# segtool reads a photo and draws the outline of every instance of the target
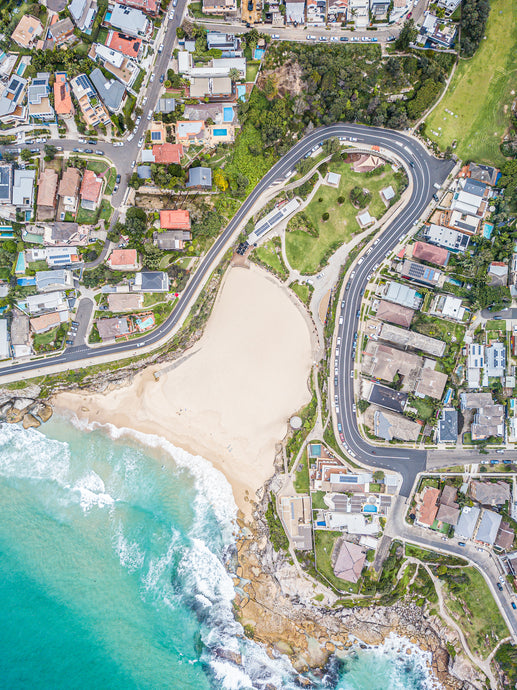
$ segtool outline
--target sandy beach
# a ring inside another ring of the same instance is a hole
[[[107,423],[161,436],[193,454],[202,455],[224,474],[232,486],[237,505],[247,517],[250,513],[249,501],[273,472],[275,445],[285,435],[289,417],[311,399],[307,383],[312,362],[309,327],[301,311],[281,287],[260,269],[231,268],[227,274],[202,339],[189,352],[189,357],[156,380],[154,374],[158,367],[150,367],[136,377],[131,385],[102,394],[66,392],[55,397],[55,409],[69,411],[90,422]]]

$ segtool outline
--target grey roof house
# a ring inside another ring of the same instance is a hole
[[[17,207],[30,207],[33,205],[34,197],[34,186],[36,171],[34,170],[26,170],[18,169],[14,171],[14,181],[12,191],[12,204]]]
[[[453,408],[443,408],[438,424],[438,433],[437,440],[441,443],[456,443],[458,436],[458,412]]]
[[[510,500],[510,488],[508,483],[504,481],[491,482],[487,481],[472,481],[470,487],[470,493],[473,499],[483,505],[489,505],[494,506],[503,505]]]
[[[145,35],[147,33],[150,23],[145,14],[140,10],[118,4],[115,4],[110,16],[109,23],[123,33],[136,37]]]
[[[12,188],[12,168],[11,164],[4,164],[0,166],[0,203],[7,204],[11,202]]]
[[[71,17],[78,29],[88,34],[91,33],[91,30],[95,16],[97,12],[97,5],[96,0],[72,0],[68,7]]]
[[[455,529],[455,537],[463,539],[469,539],[473,536],[480,513],[480,508],[474,506],[474,507],[465,506],[462,510]]]
[[[188,181],[186,184],[186,188],[211,189],[212,187],[212,171],[210,168],[202,167],[189,168],[188,175]]]
[[[495,541],[502,518],[503,517],[499,514],[489,510],[484,510],[482,516],[476,536],[476,540],[492,546]]]
[[[169,288],[169,279],[167,273],[159,271],[149,271],[147,272],[142,272],[136,273],[133,286],[133,291],[140,292],[168,292]]]
[[[122,83],[115,79],[108,80],[98,67],[90,73],[90,78],[101,99],[110,112],[115,112],[120,109],[125,92],[125,88]]]
[[[176,102],[174,98],[159,98],[157,107],[156,111],[162,113],[169,113],[174,112],[176,106]]]
[[[58,270],[42,271],[37,271],[35,275],[36,279],[36,287],[39,292],[48,292],[56,290],[67,290],[73,288],[73,279],[72,272],[67,269],[56,269]]]

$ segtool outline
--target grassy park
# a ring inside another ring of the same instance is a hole
[[[483,658],[487,657],[494,648],[498,641],[508,636],[508,630],[495,601],[481,573],[473,567],[455,570],[449,569],[445,577],[445,589],[448,595],[446,605],[448,610],[464,631],[471,651]]]
[[[302,274],[314,274],[325,264],[327,259],[338,247],[347,242],[361,229],[355,217],[360,212],[351,202],[349,196],[351,189],[357,186],[368,189],[372,195],[367,209],[372,216],[379,218],[385,213],[386,207],[380,195],[380,190],[391,185],[397,193],[400,182],[390,166],[385,166],[370,174],[352,172],[349,164],[341,162],[329,166],[330,171],[342,174],[338,189],[324,184],[319,187],[310,203],[303,209],[303,214],[316,231],[311,233],[303,229],[299,216],[295,216],[289,224],[290,231],[286,233],[286,254],[291,267],[298,269]],[[329,220],[323,221],[322,216],[325,212],[329,214]]]
[[[426,121],[426,134],[444,150],[457,140],[455,152],[461,159],[497,165],[501,164],[504,159],[498,148],[508,125],[511,104],[517,90],[517,4],[511,0],[493,0],[485,34],[486,36],[473,58],[460,60],[446,95]]]
[[[289,275],[282,258],[279,238],[273,238],[255,249],[252,256],[258,260],[258,262],[270,268],[273,273],[282,280],[285,280]]]

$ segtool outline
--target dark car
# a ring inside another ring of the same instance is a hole
[[[116,183],[119,184],[121,180],[121,175],[119,174],[117,174],[116,179]]]
[[[346,301],[342,300],[341,305],[341,306],[342,311],[345,307],[345,302]]]
[[[360,310],[357,310],[356,314],[356,318],[359,319],[360,317]]]
[[[66,340],[66,344],[69,345],[73,345],[73,341],[71,340]]]
[[[249,12],[253,11],[253,1],[251,0],[248,3],[248,10]]]
[[[459,542],[458,545],[464,547],[466,546],[466,543],[464,542]]]
[[[87,143],[90,144],[95,145],[97,144],[97,140],[93,139],[89,139]]]
[[[71,323],[72,326],[77,327],[79,326],[79,322],[75,320],[74,319]]]
[[[437,194],[435,194],[437,193],[433,194],[433,198],[435,201],[439,201],[439,198]]]
[[[35,154],[35,153],[39,153],[40,151],[40,149],[38,148],[31,148],[30,151],[30,153]]]
[[[165,78],[165,74],[162,74],[160,77],[160,83],[164,83]]]
[[[80,152],[80,149],[78,148],[73,148],[73,152],[77,152],[76,153]]]
[[[512,601],[511,604],[511,605],[513,609],[517,609],[517,607],[516,603]]]
[[[414,161],[410,161],[410,165],[413,169],[415,166],[415,165]]]
[[[93,149],[85,149],[85,153],[89,154],[93,154],[94,153]]]
[[[343,42],[347,42],[349,40],[348,37],[346,37],[342,36],[341,38],[340,36],[340,41]]]
[[[499,591],[503,591],[503,587],[501,583],[499,581],[497,584],[497,587]]]

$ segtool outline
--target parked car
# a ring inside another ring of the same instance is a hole
[[[40,148],[31,148],[30,151],[30,153],[35,154],[35,153],[39,153],[40,152]]]
[[[356,413],[356,407],[355,402],[352,406],[352,412],[355,413]]]
[[[121,180],[121,175],[119,174],[117,174],[116,179],[116,184],[119,184]]]
[[[67,345],[73,345],[73,341],[69,339],[67,339],[66,342]]]
[[[174,10],[169,13],[169,20],[173,20],[174,18]]]
[[[341,36],[339,40],[342,42],[347,42],[349,40],[348,37]]]
[[[161,43],[158,49],[158,52],[159,54],[163,52],[164,46],[163,42],[162,45]]]
[[[163,84],[165,79],[165,74],[162,74],[160,77],[160,83]]]
[[[136,162],[134,159],[131,164],[131,169],[135,169],[134,168],[136,164]]]
[[[99,149],[100,150],[95,150],[95,154],[99,156],[103,156],[105,155],[103,151]]]
[[[149,122],[152,118],[152,110],[149,110],[148,114],[147,115],[147,119]]]
[[[276,40],[280,39],[280,35],[276,34],[272,34],[271,37],[271,38]]]
[[[145,106],[147,102],[148,98],[146,95],[143,99],[142,104],[142,106]]]
[[[155,75],[156,74],[152,73],[150,79],[150,83],[152,83],[154,81]]]
[[[96,139],[89,139],[88,142],[88,144],[96,145],[98,143]]]
[[[458,542],[458,545],[462,547],[465,547],[466,545],[466,543],[464,542]]]
[[[85,153],[89,154],[93,154],[94,153],[93,149],[85,149]]]
[[[75,320],[74,319],[71,323],[71,325],[75,327],[79,326],[79,322]]]
[[[135,126],[138,127],[141,121],[141,116],[138,116],[135,122]]]
[[[138,146],[139,148],[143,145],[144,141],[144,137],[141,137],[138,142]]]
[[[503,591],[503,587],[502,587],[501,583],[498,582],[497,585],[497,587],[499,591]]]
[[[78,141],[78,142],[83,144],[87,143],[87,140],[83,138],[79,138]]]
[[[513,601],[512,600],[511,605],[513,609],[517,609],[517,606],[515,602]]]

